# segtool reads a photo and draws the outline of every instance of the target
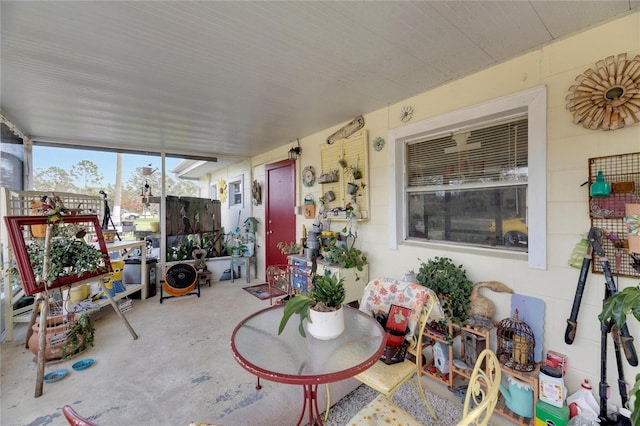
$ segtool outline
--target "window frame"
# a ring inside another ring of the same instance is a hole
[[[244,208],[244,176],[243,174],[227,180],[227,200],[229,209],[238,208]],[[238,186],[239,191],[237,194],[232,191],[233,186]],[[237,204],[235,201],[235,197],[238,193],[240,197],[240,200]]]
[[[527,222],[529,231],[528,264],[529,268],[547,270],[546,227],[546,198],[547,104],[546,87],[544,85],[447,113],[394,129],[389,130],[388,164],[390,169],[389,180],[389,248],[397,250],[399,245],[407,243],[408,202],[405,187],[407,174],[405,161],[407,144],[449,132],[458,131],[465,128],[491,122],[524,113],[528,116],[529,159],[528,180],[528,201]],[[455,247],[464,247],[455,243],[447,242],[418,242],[411,239],[412,244],[437,244],[441,246],[445,244]],[[488,248],[477,248],[487,253],[496,253],[497,249]]]

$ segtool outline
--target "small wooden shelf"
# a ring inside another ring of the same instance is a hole
[[[447,386],[451,391],[451,384],[450,386],[451,378],[451,374],[449,373],[443,374],[437,371],[433,374],[429,369],[434,366],[433,360],[424,365],[421,372],[422,374],[431,378]]]
[[[516,378],[521,381],[529,384],[533,386],[533,414],[531,418],[521,416],[514,413],[507,407],[504,399],[501,394],[494,412],[499,414],[507,418],[517,424],[523,426],[529,426],[534,425],[536,413],[535,412],[535,404],[538,399],[538,378],[541,363],[537,363],[533,371],[529,372],[525,372],[517,371],[508,367],[502,366],[502,372],[503,376],[507,374]]]
[[[475,327],[467,326],[461,327],[449,322],[448,326],[450,338],[448,340],[445,335],[431,331],[427,326],[423,334],[427,338],[431,341],[423,345],[424,347],[433,346],[434,342],[441,342],[449,346],[449,371],[447,374],[433,373],[428,370],[433,364],[433,362],[423,368],[424,374],[446,384],[450,390],[453,390],[456,377],[460,377],[466,380],[470,378],[473,366],[467,366],[470,368],[465,370],[454,365],[454,357],[463,359],[465,352],[464,341],[462,341],[463,333],[467,332],[483,338],[485,343],[485,347],[489,347],[490,341],[489,336],[492,329],[482,329]]]

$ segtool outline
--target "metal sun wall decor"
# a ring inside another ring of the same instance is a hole
[[[378,152],[382,150],[385,144],[385,140],[381,137],[380,136],[375,138],[372,144],[375,151]]]
[[[219,193],[218,198],[222,204],[223,203],[226,202],[228,193],[227,192],[227,184],[225,180],[223,179],[219,179],[218,182],[218,189]]]
[[[414,112],[413,108],[410,106],[403,106],[400,113],[400,118],[402,122],[407,122],[411,120],[413,118]]]
[[[567,109],[572,112],[574,124],[579,124],[588,129],[596,130],[600,128],[604,130],[613,130],[632,125],[640,121],[640,55],[636,55],[633,59],[627,60],[626,52],[596,62],[596,69],[590,68],[575,78],[577,84],[570,86],[567,98]]]

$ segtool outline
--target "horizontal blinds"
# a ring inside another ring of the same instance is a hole
[[[438,137],[408,144],[407,149],[407,188],[453,186],[475,186],[482,184],[489,186],[493,183],[526,183],[528,162],[528,118],[521,118],[513,121]]]

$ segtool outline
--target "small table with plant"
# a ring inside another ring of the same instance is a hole
[[[308,335],[304,338],[299,332],[297,324],[289,324],[279,335],[278,330],[283,314],[283,305],[277,305],[257,312],[240,322],[234,330],[231,339],[231,347],[234,358],[245,369],[256,376],[276,382],[301,385],[303,389],[303,408],[297,424],[302,424],[306,412],[310,425],[322,424],[317,401],[317,386],[352,377],[372,366],[381,357],[385,341],[384,331],[373,317],[350,307],[344,307],[345,323],[349,324],[341,335],[331,340],[319,340]]]

